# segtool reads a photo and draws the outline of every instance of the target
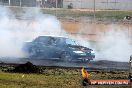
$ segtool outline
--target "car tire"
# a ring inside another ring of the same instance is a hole
[[[60,59],[63,61],[68,61],[68,62],[72,60],[72,58],[70,54],[71,53],[65,52],[64,51],[61,55]]]

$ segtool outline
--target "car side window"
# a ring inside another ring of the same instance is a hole
[[[38,43],[42,45],[50,45],[50,38],[48,37],[40,37],[36,39],[33,41],[36,43]]]
[[[55,38],[51,37],[50,37],[47,43],[49,45],[56,45],[57,44],[57,40]]]
[[[65,39],[64,38],[61,38],[57,39],[56,43],[57,41],[57,45],[61,46],[65,44]]]
[[[49,37],[45,36],[46,37],[41,36],[43,37],[39,37],[32,42],[38,43],[42,45],[46,45],[47,46],[52,45],[50,46],[55,45],[59,45],[59,46],[64,44],[65,42],[64,43],[65,39],[61,38],[51,37],[47,36]]]

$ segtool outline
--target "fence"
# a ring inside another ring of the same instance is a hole
[[[2,5],[6,6],[4,5],[9,6],[7,5],[12,6],[16,6],[29,7],[36,7],[49,8],[54,8],[52,7],[57,8],[55,7],[60,8],[64,7],[63,6],[63,0],[0,0],[0,5]]]
[[[105,10],[103,9],[112,10],[110,9],[115,10],[119,9],[122,10],[132,10],[132,0],[124,0],[126,1],[122,0],[0,0],[0,5],[4,5],[17,6],[35,7],[37,6],[45,8],[53,8],[51,7],[58,8],[69,8],[69,7],[81,9],[83,8],[84,9],[101,9]]]
[[[94,9],[94,8],[99,9],[108,9],[106,10],[110,9],[114,9],[127,10],[131,10],[132,9],[132,5],[130,4],[132,4],[132,0],[124,0],[126,1],[122,0],[64,0],[63,3],[63,8],[68,8],[68,7],[71,3],[73,6],[73,8],[81,8]]]

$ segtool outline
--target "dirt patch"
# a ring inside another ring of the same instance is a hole
[[[10,71],[14,72],[27,73],[41,73],[41,72],[40,68],[39,68],[31,63],[29,62],[28,62],[24,64],[21,64],[17,66],[12,70]]]
[[[65,20],[67,21],[61,21],[62,28],[67,32],[73,34],[71,35],[82,37],[87,39],[88,40],[96,41],[104,36],[105,38],[105,33],[106,35],[107,31],[112,30],[116,30],[114,31],[118,30],[122,30],[127,33],[125,34],[129,36],[129,38],[131,38],[132,32],[132,26],[129,24],[125,24],[124,22],[120,23],[116,23],[106,24],[103,23],[99,24],[97,23],[93,24],[95,23],[91,23],[83,22],[84,21],[80,22],[71,21]]]

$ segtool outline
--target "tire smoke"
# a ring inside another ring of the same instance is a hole
[[[25,11],[23,11],[19,17],[21,19],[17,19],[15,15],[9,8],[4,7],[0,7],[0,40],[0,57],[25,57],[24,53],[22,52],[22,48],[23,44],[27,41],[31,41],[38,36],[45,35],[61,35],[61,33],[60,32],[64,30],[61,27],[60,23],[55,16],[45,15],[47,14],[42,14],[39,8],[30,9],[30,8]],[[27,18],[29,19],[26,19]]]

